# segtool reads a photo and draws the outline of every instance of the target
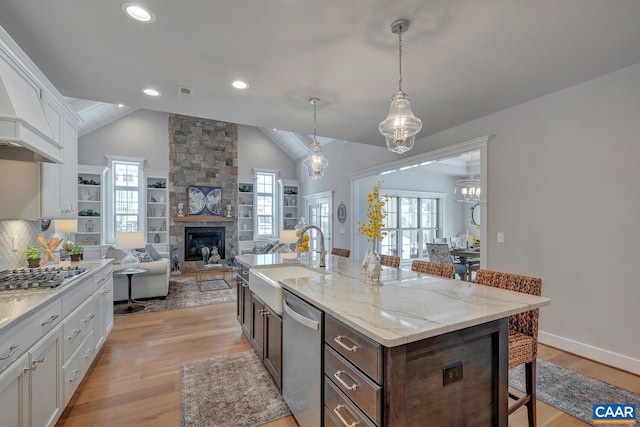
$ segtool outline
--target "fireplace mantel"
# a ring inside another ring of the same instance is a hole
[[[214,216],[205,216],[191,215],[189,216],[183,216],[181,217],[177,216],[173,218],[175,222],[234,222],[236,217]]]

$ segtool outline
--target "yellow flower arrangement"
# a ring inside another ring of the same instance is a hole
[[[384,235],[386,235],[386,232],[382,232],[383,221],[386,216],[386,211],[384,207],[386,203],[386,196],[380,197],[379,190],[382,182],[379,182],[372,186],[372,191],[367,196],[368,213],[367,214],[369,221],[365,223],[358,221],[359,226],[358,229],[362,234],[366,236],[368,242],[372,243],[375,246],[376,241],[381,240]]]

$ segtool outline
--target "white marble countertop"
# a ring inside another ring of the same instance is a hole
[[[474,284],[460,280],[446,279],[412,272],[408,270],[383,267],[381,274],[382,286],[374,286],[368,283],[365,276],[360,274],[360,261],[327,255],[327,275],[303,278],[285,279],[280,281],[281,286],[302,298],[384,346],[393,347],[484,323],[550,304],[551,299]],[[243,255],[238,257],[240,262],[251,267],[287,264],[292,262],[280,259],[277,254],[269,255]],[[314,267],[316,261],[312,261],[307,265]]]
[[[24,290],[6,291],[0,291],[0,334],[43,305],[55,298],[57,298],[80,284],[83,280],[88,278],[95,274],[95,272],[105,265],[111,264],[112,259],[101,259],[92,261],[74,262],[74,266],[78,265],[89,270],[89,272],[60,287],[56,288]],[[50,266],[67,266],[71,263],[63,261],[58,264],[54,264]]]

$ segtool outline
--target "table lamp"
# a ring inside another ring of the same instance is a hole
[[[66,251],[70,250],[74,243],[70,239],[70,233],[77,233],[77,219],[61,219],[56,221],[56,230],[63,233],[67,233],[67,241],[63,245],[63,249]]]
[[[128,250],[128,254],[121,260],[121,271],[130,270],[139,268],[139,259],[133,255],[133,249],[140,248],[144,248],[145,246],[144,234],[141,232],[119,232],[117,235],[116,248]]]
[[[279,243],[284,244],[284,252],[280,253],[281,258],[286,259],[296,259],[297,255],[296,251],[292,251],[290,245],[297,242],[296,230],[281,230],[279,237]]]

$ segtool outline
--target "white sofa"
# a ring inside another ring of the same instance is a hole
[[[170,256],[168,252],[160,252],[161,258],[155,261],[149,262],[141,262],[139,268],[149,270],[146,272],[132,276],[132,296],[134,299],[149,298],[165,298],[168,293],[170,270]],[[114,301],[126,301],[128,298],[128,276],[116,273],[120,271],[120,261],[116,260],[113,264],[113,278],[114,286],[113,297]]]

